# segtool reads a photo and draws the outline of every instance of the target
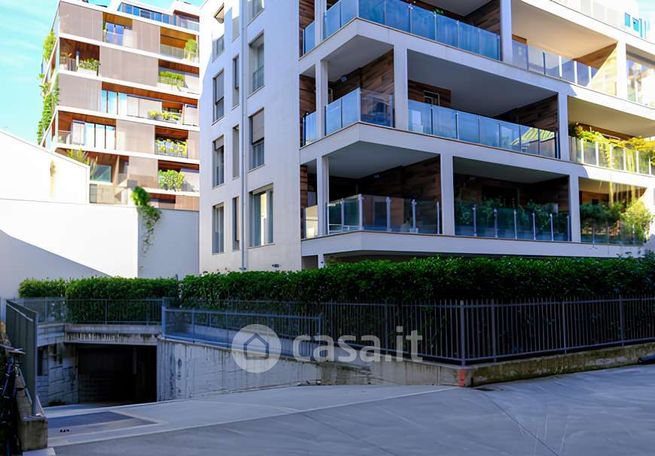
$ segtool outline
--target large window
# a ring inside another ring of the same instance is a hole
[[[259,89],[264,86],[264,36],[262,35],[250,44],[250,65],[252,69],[251,78],[251,93]]]
[[[235,178],[239,177],[240,173],[240,146],[239,148],[240,140],[240,134],[239,127],[238,125],[232,128],[232,177]]]
[[[264,110],[262,110],[250,117],[251,142],[250,159],[250,170],[258,167],[264,165],[265,160],[264,137]]]
[[[112,167],[109,165],[99,164],[94,165],[91,170],[90,180],[97,182],[112,183]]]
[[[116,115],[127,115],[128,98],[127,94],[123,93],[105,90],[101,90],[100,101],[100,112]]]
[[[252,215],[251,220],[251,246],[259,246],[273,243],[273,188],[265,190],[251,193],[251,211]]]
[[[655,62],[630,54],[627,59],[628,94],[629,100],[642,104],[650,106],[655,106]]]
[[[224,208],[223,204],[213,206],[212,219],[212,253],[224,253]]]
[[[247,0],[250,5],[250,17],[254,19],[256,17],[263,11],[264,7],[264,0]]]
[[[74,121],[72,127],[70,143],[98,149],[108,149],[112,150],[116,148],[116,130],[114,126]]]
[[[221,138],[214,140],[213,145],[213,186],[217,186],[224,183],[225,156],[224,149],[224,140],[222,136]]]
[[[239,97],[240,77],[239,60],[239,56],[235,56],[232,62],[233,72],[232,70],[233,76],[233,107],[236,107],[240,102]]]
[[[224,73],[220,72],[213,80],[214,107],[214,122],[224,117]]]
[[[240,217],[241,211],[239,204],[239,197],[234,197],[232,200],[232,244],[233,250],[240,250],[241,225]]]

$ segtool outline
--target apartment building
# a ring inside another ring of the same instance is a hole
[[[198,45],[199,31],[199,9],[186,3],[174,1],[168,9],[160,9],[133,1],[112,0],[107,7],[80,0],[60,0],[52,28],[54,43],[50,54],[43,63],[44,92],[53,99],[52,117],[42,128],[40,142],[47,148],[91,163],[90,202],[107,204],[130,204],[130,190],[137,186],[144,187],[151,195],[153,204],[161,208],[197,211],[199,202],[199,124],[198,105],[200,94]]]
[[[611,257],[643,254],[651,237],[650,217],[655,201],[651,143],[634,138],[655,136],[655,45],[636,33],[564,0],[300,0],[265,3],[260,0],[208,0],[201,9],[201,132],[200,271],[249,270],[287,270],[321,267],[327,262],[442,254]]]

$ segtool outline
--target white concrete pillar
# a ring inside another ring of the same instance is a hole
[[[571,235],[571,241],[581,243],[581,232],[580,209],[579,182],[578,176],[569,176],[569,215]]]
[[[512,0],[500,0],[500,7],[501,41],[500,45],[501,49],[501,57],[504,62],[511,63],[513,59],[513,48],[512,43],[513,43],[512,12]]]
[[[395,127],[402,130],[408,130],[409,127],[408,122],[409,117],[408,108],[408,69],[407,48],[396,45],[393,52],[394,88],[393,102],[394,110]]]
[[[569,161],[571,157],[570,152],[569,130],[568,107],[568,94],[558,93],[558,126],[559,142],[560,158],[565,161]]]
[[[323,236],[328,234],[327,208],[329,201],[329,157],[319,157],[316,162],[317,188],[317,195],[318,231],[319,236]]]
[[[616,52],[616,69],[617,73],[616,77],[617,85],[617,96],[624,99],[628,99],[628,88],[627,65],[627,49],[625,41],[622,40],[617,43]]]
[[[319,61],[316,66],[316,73],[315,77],[316,87],[316,108],[317,115],[316,119],[317,123],[317,134],[319,139],[325,136],[325,106],[329,103],[328,96],[328,63],[325,61]]]
[[[442,233],[445,235],[455,235],[455,210],[454,195],[455,191],[454,186],[454,173],[453,156],[442,154],[440,158],[440,172],[441,194],[442,222]]]
[[[326,8],[326,0],[315,0],[314,6],[315,28],[315,41],[316,45],[322,41],[323,35],[323,29],[324,23],[323,19]]]

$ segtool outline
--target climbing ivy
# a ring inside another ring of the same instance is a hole
[[[150,200],[151,198],[148,192],[141,187],[136,186],[132,192],[132,199],[143,221],[146,231],[143,237],[143,253],[147,252],[152,242],[152,237],[156,223],[158,222],[161,216],[161,211],[150,204]]]

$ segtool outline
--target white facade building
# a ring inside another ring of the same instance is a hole
[[[261,0],[207,0],[201,11],[201,139],[200,271],[301,269],[322,266],[329,260],[449,254],[610,257],[643,254],[650,240],[650,228],[643,237],[627,218],[590,215],[592,209],[620,206],[622,211],[639,201],[653,211],[655,179],[649,151],[633,149],[630,138],[655,136],[653,85],[655,45],[631,33],[552,0],[427,0],[408,3],[401,0],[300,0],[265,3]]]

